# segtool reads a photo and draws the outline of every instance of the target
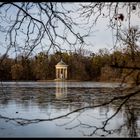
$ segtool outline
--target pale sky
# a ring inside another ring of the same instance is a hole
[[[98,52],[99,49],[108,48],[106,49],[111,50],[113,48],[112,31],[112,30],[107,28],[108,20],[109,19],[101,18],[100,19],[97,23],[96,26],[93,26],[93,32],[91,36],[86,39],[87,42],[91,44],[88,47],[84,48],[93,52],[91,53],[94,53]],[[132,16],[131,25],[139,25],[140,21],[140,18],[139,18],[135,15]],[[5,47],[7,46],[7,43],[4,41],[5,33],[1,33],[0,31],[0,37],[1,35],[0,42],[0,43],[3,42]],[[75,5],[71,3],[67,3],[67,6],[64,8],[68,8],[67,9],[72,6],[74,9],[78,3]],[[128,27],[127,26],[128,21],[125,18],[123,22],[122,21],[122,26],[124,27]],[[2,54],[6,51],[2,45],[0,47],[0,54]],[[71,16],[76,19],[75,20],[75,21],[78,20],[78,13],[73,13],[75,14]],[[34,51],[36,52],[40,52],[41,50],[39,45]],[[14,53],[12,49],[9,53],[10,56],[14,56]],[[43,44],[47,46],[47,40],[44,39]],[[62,44],[62,47],[67,49],[67,44]],[[73,40],[72,36],[69,33],[69,40]],[[12,14],[14,15],[15,9],[14,9]],[[80,29],[82,30],[80,31],[84,33],[84,30]],[[3,25],[3,23],[0,23],[0,25]],[[84,20],[83,18],[83,22],[86,22]],[[59,43],[61,42],[63,41],[59,41]],[[77,31],[79,30],[80,32],[79,28]],[[81,22],[82,24],[82,21],[80,21]],[[123,12],[124,14],[124,11]]]

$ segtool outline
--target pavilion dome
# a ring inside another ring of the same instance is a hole
[[[57,63],[56,67],[57,66],[68,66],[63,62],[62,58],[61,61]]]

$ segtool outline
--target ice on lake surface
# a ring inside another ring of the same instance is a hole
[[[83,109],[81,111],[77,111],[64,117],[61,117],[57,119],[45,121],[37,122],[36,119],[47,119],[54,118],[65,115],[73,111],[83,107],[100,105],[111,100],[112,98],[117,97],[123,94],[118,90],[121,83],[85,82],[2,82],[0,88],[0,137],[104,137],[140,137],[140,99],[138,94],[130,98],[121,108],[118,113],[115,113],[118,109],[123,101],[124,100],[116,100],[109,104],[102,106]],[[24,119],[31,120],[35,121],[27,123]],[[106,120],[108,120],[105,127],[102,126]],[[109,118],[114,114],[116,114],[110,120]],[[27,125],[20,125],[24,122]],[[126,85],[123,85],[124,88]]]
[[[47,87],[51,88],[49,87],[54,87],[55,89],[56,85],[59,85],[60,87],[64,87],[62,86],[67,85],[67,87],[84,87],[88,88],[87,87],[91,88],[96,87],[116,87],[120,86],[120,83],[113,83],[97,82],[2,82],[2,86],[5,87],[7,86],[12,87],[18,87],[16,86],[23,87]],[[124,83],[123,85],[125,85]]]

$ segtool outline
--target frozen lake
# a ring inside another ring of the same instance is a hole
[[[90,82],[1,82],[0,87],[0,137],[140,137],[140,98],[138,94],[130,98],[125,104],[121,105],[124,100],[117,100],[112,102],[108,104],[103,103],[108,102],[115,97],[121,96],[123,94],[117,89],[120,89],[120,83],[112,83]],[[105,104],[101,106],[101,104]]]
[[[110,88],[117,87],[121,84],[119,83],[113,83],[97,82],[2,82],[1,86],[6,87],[27,87],[25,88],[29,87],[38,88],[38,87],[51,88],[55,88],[57,86],[61,87],[66,86],[69,88],[70,87],[74,87],[72,88],[78,87],[89,88],[108,87]]]

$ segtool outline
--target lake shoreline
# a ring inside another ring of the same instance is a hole
[[[96,80],[98,81],[92,80],[65,80],[56,79],[52,80],[6,80],[2,81],[2,79],[0,82],[97,82],[110,83],[121,83],[121,81],[115,80],[117,81],[112,80],[114,81],[102,81]],[[127,82],[122,82],[125,83]]]

